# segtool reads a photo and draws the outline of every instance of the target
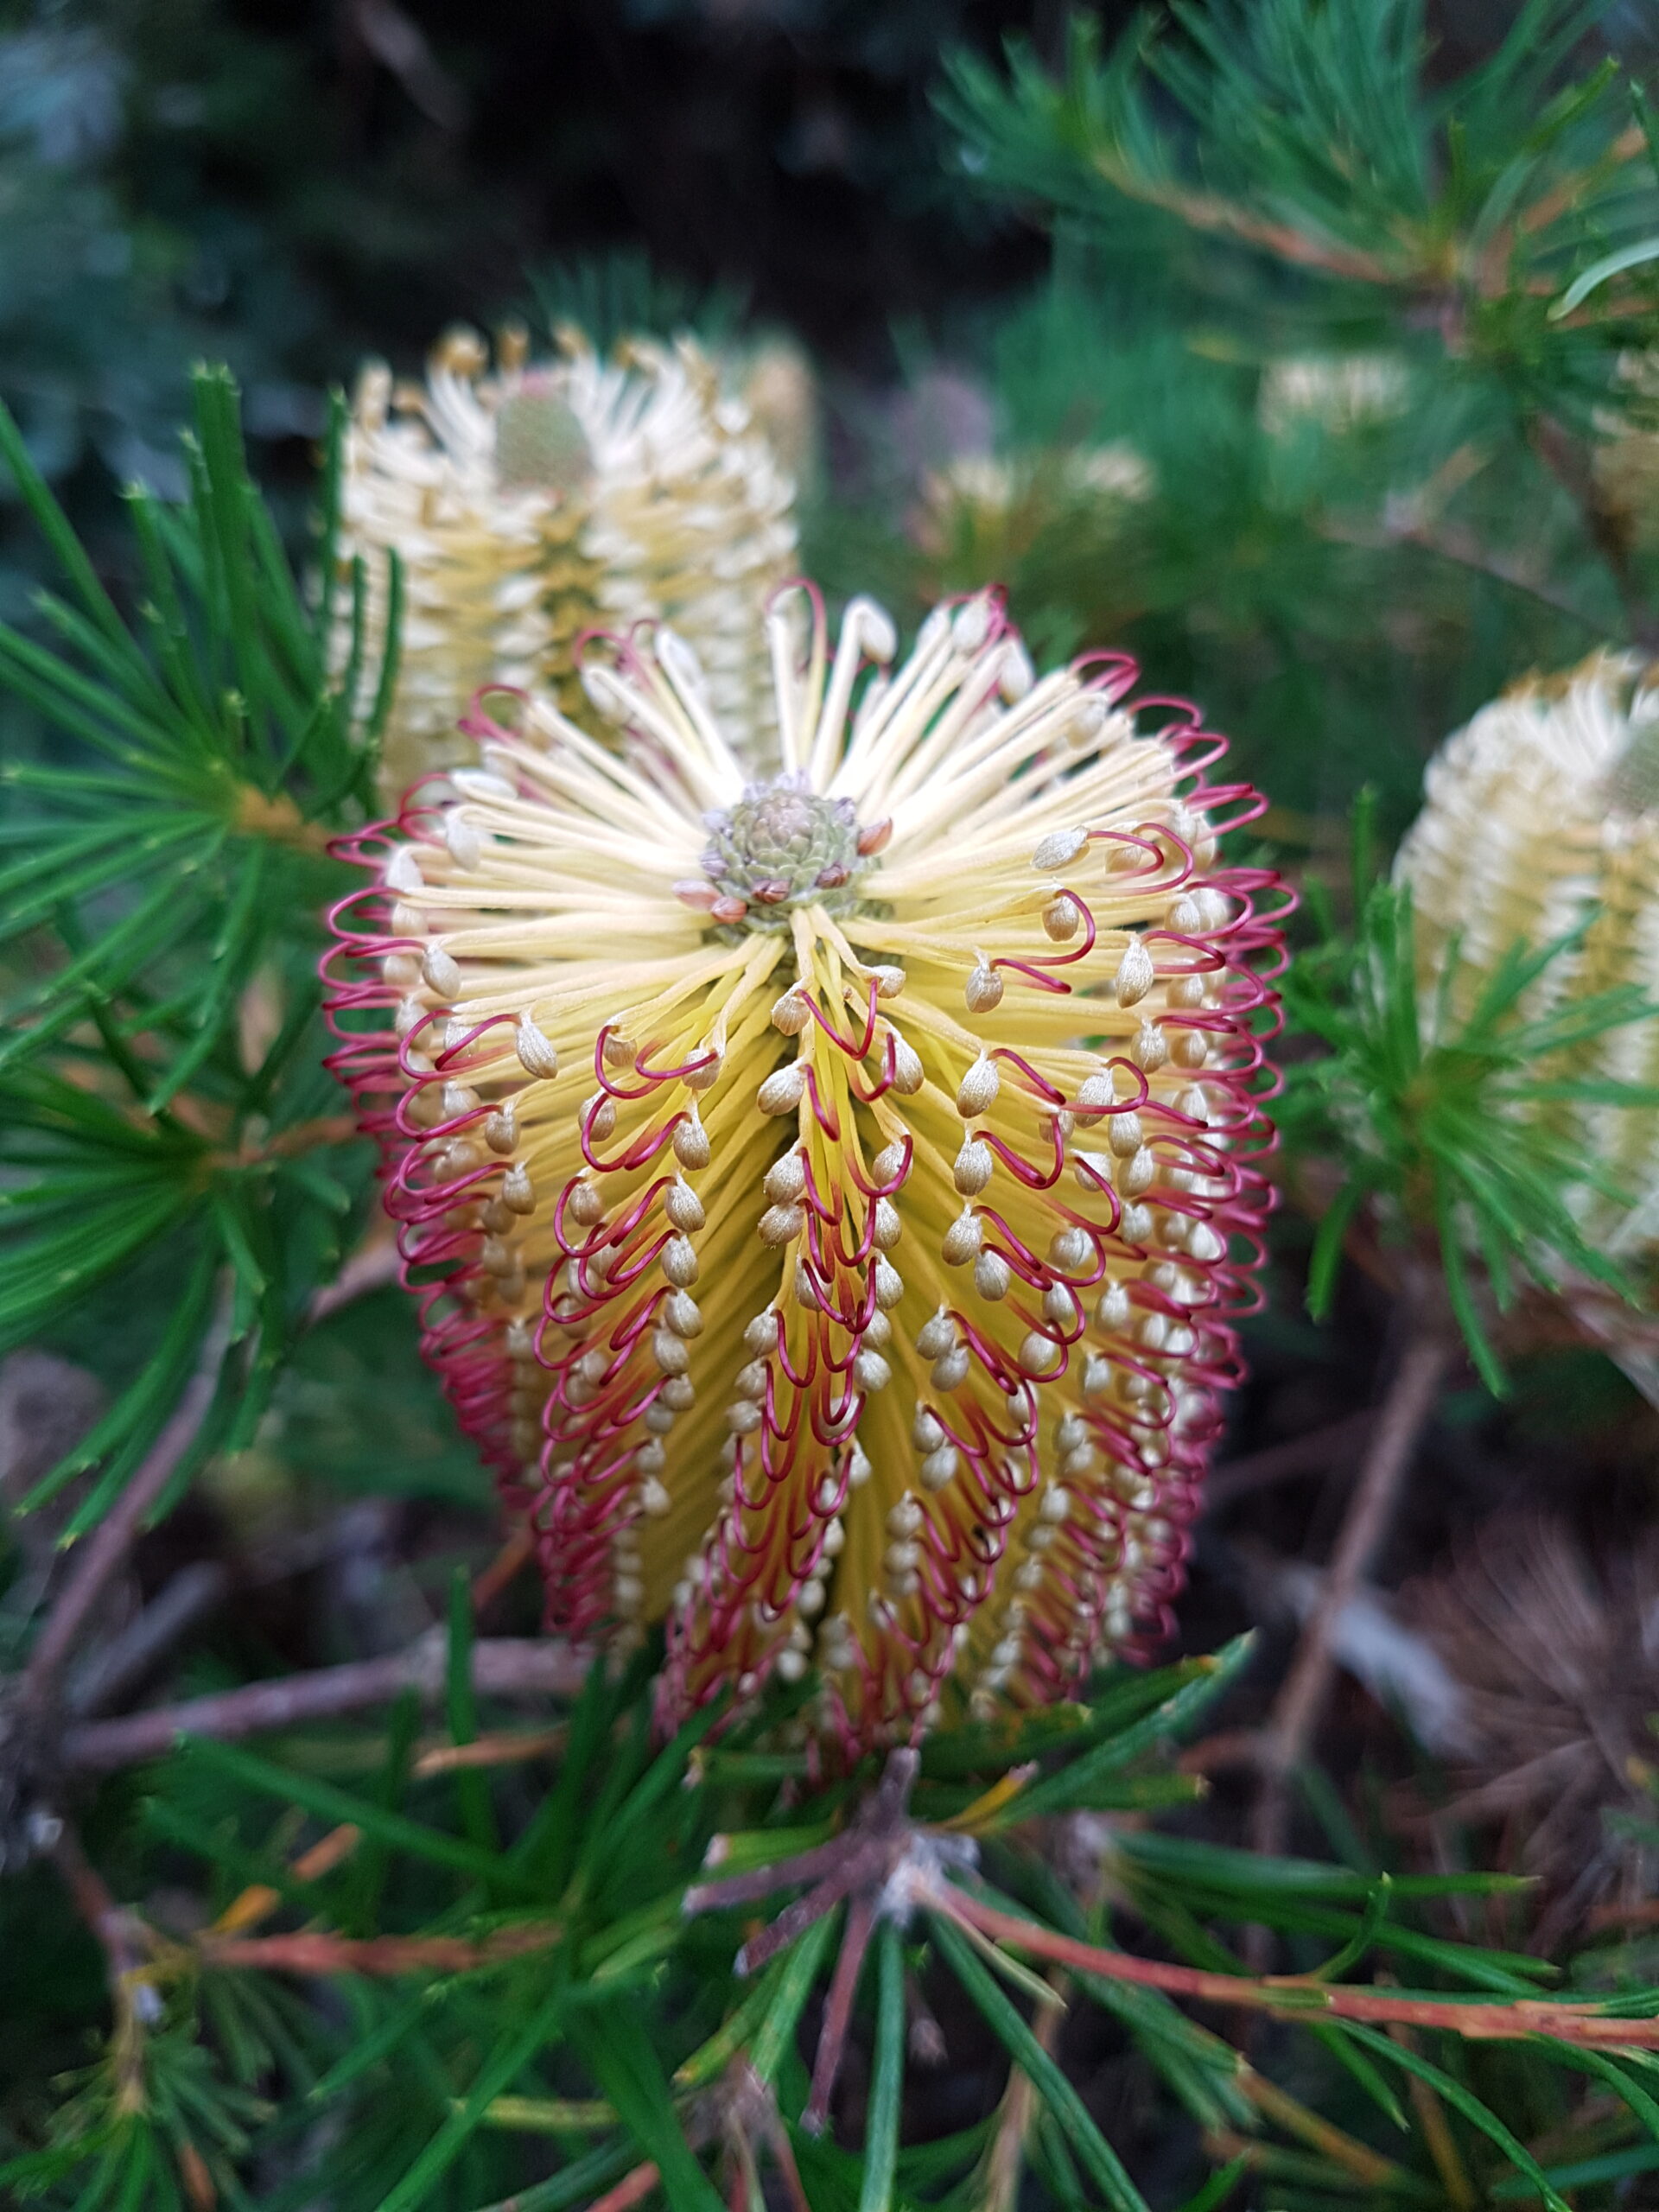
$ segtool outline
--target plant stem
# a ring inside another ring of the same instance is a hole
[[[258,1936],[219,1936],[209,1930],[198,1939],[196,1948],[204,1963],[215,1967],[241,1967],[321,1977],[346,1974],[391,1977],[415,1972],[461,1973],[545,1949],[562,1940],[562,1924],[504,1928],[477,1942],[449,1936],[384,1936],[354,1939],[317,1930]]]
[[[448,1640],[439,1632],[395,1655],[293,1675],[68,1730],[63,1746],[63,1763],[72,1770],[107,1770],[162,1756],[183,1735],[231,1740],[388,1702],[411,1686],[433,1699],[442,1694]],[[574,1696],[585,1679],[591,1662],[588,1655],[562,1643],[532,1639],[481,1639],[473,1645],[472,1679],[479,1693],[504,1697]]]
[[[111,2048],[118,2109],[125,2114],[142,2110],[144,2101],[144,2032],[162,2018],[162,2002],[152,1985],[144,1978],[143,1924],[118,1905],[102,1878],[87,1859],[74,1827],[66,1823],[60,1828],[49,1853],[79,1914],[102,1950],[114,2024]]]
[[[1367,1408],[1306,1433],[1217,1465],[1205,1486],[1203,1510],[1207,1514],[1237,1497],[1287,1480],[1332,1471],[1370,1439],[1376,1424],[1376,1411]]]
[[[1574,502],[1590,543],[1605,564],[1618,592],[1634,645],[1649,652],[1659,649],[1659,620],[1645,599],[1630,558],[1625,528],[1601,496],[1587,448],[1552,418],[1541,414],[1532,418],[1527,435],[1535,454]]]
[[[1287,1779],[1306,1752],[1327,1695],[1333,1667],[1332,1643],[1340,1616],[1352,1601],[1387,1527],[1456,1349],[1450,1334],[1434,1323],[1420,1324],[1408,1339],[1380,1413],[1320,1592],[1262,1738],[1259,1754],[1264,1778],[1252,1826],[1251,1847],[1268,1856],[1283,1852],[1288,1825]]]
[[[1020,2196],[1027,2139],[1037,2109],[1037,2094],[1029,2075],[1017,2066],[1012,2067],[1000,2111],[997,2129],[985,2164],[981,2212],[1015,2212]],[[1066,1976],[1054,1972],[1049,1978],[1056,2001],[1035,2007],[1032,2030],[1040,2048],[1052,2057],[1065,2010]]]
[[[1547,1999],[1498,2003],[1478,1998],[1460,2001],[1319,1980],[1308,1976],[1253,1977],[1211,1971],[1097,1948],[990,1906],[951,1883],[935,1878],[917,1885],[916,1902],[1016,1949],[1107,1979],[1129,1982],[1195,2000],[1249,2007],[1291,2020],[1349,2020],[1445,2031],[1477,2041],[1515,2041],[1545,2036],[1586,2050],[1659,2049],[1659,2018],[1621,2018],[1586,2005]]]
[[[594,2200],[589,2208],[589,2212],[626,2212],[626,2209],[639,2202],[657,2187],[660,2176],[655,2162],[646,2162],[633,2169],[601,2197]]]
[[[1332,518],[1320,525],[1320,535],[1332,542],[1379,553],[1402,545],[1496,582],[1563,615],[1593,633],[1605,633],[1604,622],[1519,563],[1484,545],[1471,532],[1454,524],[1442,523],[1437,530],[1420,517],[1386,519],[1382,529],[1374,531]]]
[[[25,1710],[44,1712],[54,1702],[65,1668],[107,1586],[122,1567],[149,1513],[166,1491],[187,1451],[194,1442],[215,1395],[226,1334],[222,1325],[211,1327],[199,1366],[154,1446],[106,1516],[89,1536],[35,1644],[22,1678],[19,1693]]]

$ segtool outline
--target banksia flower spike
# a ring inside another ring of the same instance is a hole
[[[758,780],[719,724],[694,655],[669,631],[589,650],[584,721],[524,702],[508,728],[474,716],[481,761],[358,847],[377,880],[339,910],[338,1064],[387,1148],[387,1200],[425,1306],[427,1352],[536,1539],[552,1625],[578,1637],[666,1620],[665,1719],[715,1694],[822,1669],[823,1731],[848,1745],[902,1738],[960,1697],[976,1712],[1055,1696],[1103,1656],[1138,1653],[1165,1631],[1255,1261],[1267,1202],[1262,1046],[1278,935],[1257,905],[1275,878],[1217,861],[1217,833],[1257,810],[1253,792],[1201,780],[1224,747],[1181,702],[1128,702],[1134,664],[1103,655],[1039,679],[992,596],[938,608],[897,672],[889,619],[855,599],[832,648],[816,590],[780,594],[765,624],[777,682],[777,755]]]
[[[1564,677],[1526,680],[1489,704],[1443,746],[1427,772],[1425,806],[1402,847],[1395,873],[1412,894],[1420,988],[1427,1027],[1452,1027],[1472,1014],[1502,962],[1520,944],[1534,951],[1573,938],[1537,975],[1514,1009],[1517,1019],[1554,1017],[1570,1027],[1575,1009],[1585,1009],[1584,1032],[1545,1069],[1580,1090],[1600,1084],[1604,1096],[1554,1096],[1528,1102],[1522,1109],[1593,1166],[1596,1173],[1570,1195],[1588,1230],[1618,1250],[1651,1246],[1659,1236],[1659,1115],[1631,1109],[1643,1087],[1659,1084],[1659,1019],[1598,1019],[1592,1001],[1611,1014],[1621,986],[1636,1001],[1659,1000],[1659,690],[1639,657],[1599,653]],[[1621,1104],[1614,1086],[1637,1086]]]
[[[766,728],[772,693],[759,630],[765,598],[795,567],[794,490],[741,399],[721,394],[715,369],[690,340],[670,350],[640,342],[608,364],[571,334],[560,360],[531,365],[522,332],[504,336],[494,371],[476,334],[458,329],[435,348],[424,385],[400,386],[378,365],[360,378],[345,448],[340,563],[365,559],[371,585],[364,666],[378,669],[391,592],[390,554],[402,561],[404,597],[397,686],[384,741],[381,788],[391,804],[420,776],[470,757],[459,726],[477,689],[492,683],[544,687],[569,710],[578,702],[574,648],[588,628],[666,619],[702,654],[712,699],[733,741],[745,747]],[[346,665],[353,644],[343,619],[334,644],[336,664]]]

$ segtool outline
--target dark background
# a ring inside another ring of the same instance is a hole
[[[248,386],[251,429],[274,447],[315,430],[321,389],[373,349],[412,369],[443,323],[541,302],[639,310],[643,292],[690,317],[716,310],[791,328],[830,373],[883,381],[1041,272],[1049,250],[1036,227],[982,204],[946,173],[947,137],[931,103],[943,53],[957,45],[994,54],[1011,33],[1058,57],[1067,10],[1052,0],[561,0],[543,7],[511,0],[49,0],[0,9],[0,384],[60,476],[95,452],[120,475],[166,448],[184,367],[199,353],[228,359]],[[1514,16],[1516,0],[1443,0],[1433,11],[1441,67],[1465,66]],[[1122,0],[1093,10],[1109,39],[1136,11]]]

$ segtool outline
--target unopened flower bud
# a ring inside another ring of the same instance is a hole
[[[925,1077],[923,1065],[919,1056],[907,1040],[894,1032],[893,1035],[893,1089],[901,1096],[913,1096],[921,1090]]]
[[[800,1235],[804,1223],[804,1211],[798,1205],[774,1205],[765,1210],[759,1223],[759,1234],[762,1242],[769,1246],[778,1247],[791,1242]]]
[[[664,1211],[672,1227],[683,1233],[694,1233],[702,1230],[707,1224],[705,1209],[694,1190],[677,1176],[664,1194]]]
[[[766,1077],[759,1089],[756,1100],[761,1112],[772,1116],[779,1116],[793,1111],[798,1107],[805,1091],[807,1071],[806,1063],[798,1060]]]
[[[804,1163],[799,1150],[791,1150],[775,1162],[766,1173],[763,1186],[766,1198],[775,1205],[794,1205],[804,1192],[807,1179]]]
[[[976,1014],[992,1011],[1001,1002],[1005,988],[1000,973],[982,960],[970,972],[964,987],[964,998],[969,1012]]]
[[[870,1162],[869,1172],[871,1180],[878,1186],[898,1187],[909,1171],[909,1154],[904,1144],[894,1142],[883,1147]]]
[[[892,1371],[887,1361],[877,1351],[861,1349],[852,1362],[852,1378],[857,1388],[867,1394],[874,1394],[886,1388],[891,1380]]]
[[[1042,911],[1041,920],[1045,932],[1052,942],[1066,942],[1075,937],[1082,922],[1082,911],[1077,903],[1069,893],[1062,893],[1046,906]]]
[[[685,1289],[696,1281],[700,1271],[697,1253],[689,1238],[683,1235],[676,1235],[667,1242],[660,1256],[660,1263],[665,1278],[677,1288]]]
[[[1121,958],[1113,983],[1118,1005],[1126,1007],[1132,1006],[1145,997],[1156,981],[1156,971],[1150,954],[1139,937],[1132,937]]]
[[[514,1039],[515,1050],[520,1063],[530,1075],[542,1080],[551,1080],[557,1077],[559,1067],[558,1055],[551,1041],[540,1028],[527,1010],[521,1014],[515,1027]]]
[[[1155,1073],[1167,1062],[1169,1056],[1167,1043],[1162,1030],[1156,1023],[1144,1020],[1130,1042],[1129,1058],[1147,1074]]]
[[[428,986],[445,1002],[453,1001],[460,996],[463,988],[463,979],[459,965],[442,944],[435,941],[428,946],[421,963],[421,972]]]
[[[988,1111],[1000,1090],[1000,1073],[995,1062],[982,1054],[970,1065],[959,1084],[957,1097],[957,1112],[963,1119],[977,1117]]]
[[[1123,1196],[1138,1198],[1150,1188],[1157,1178],[1157,1161],[1148,1147],[1142,1146],[1123,1161],[1116,1178],[1117,1189]]]
[[[711,1147],[706,1132],[694,1110],[676,1125],[671,1141],[672,1149],[681,1166],[696,1172],[708,1166],[711,1157]]]
[[[1033,855],[1032,867],[1040,874],[1050,874],[1066,867],[1084,850],[1088,842],[1088,834],[1085,829],[1075,827],[1052,832],[1040,840]]]
[[[957,1346],[935,1360],[931,1371],[931,1378],[934,1388],[943,1394],[953,1393],[966,1379],[971,1364],[969,1351],[964,1346]]]
[[[946,1264],[954,1267],[964,1264],[979,1252],[982,1237],[982,1228],[978,1217],[969,1206],[965,1206],[945,1232],[941,1249]]]
[[[957,1192],[964,1197],[973,1197],[983,1191],[991,1180],[994,1163],[990,1148],[981,1139],[970,1138],[961,1147],[954,1163],[953,1178]]]

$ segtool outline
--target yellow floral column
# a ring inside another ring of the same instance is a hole
[[[535,1535],[553,1626],[581,1637],[666,1622],[665,1719],[715,1694],[821,1670],[820,1727],[846,1745],[903,1738],[963,1699],[974,1712],[1057,1696],[1103,1656],[1145,1651],[1166,1632],[1255,1266],[1269,1194],[1260,1167],[1275,930],[1258,906],[1274,878],[1218,861],[1218,834],[1257,810],[1249,789],[1204,781],[1224,747],[1182,702],[1129,702],[1134,664],[1104,655],[1039,677],[993,595],[938,607],[896,669],[893,625],[871,601],[855,600],[832,645],[816,592],[804,585],[775,605],[763,633],[776,678],[776,749],[760,775],[720,721],[696,655],[668,629],[594,647],[581,720],[537,702],[493,730],[442,801],[419,802],[360,848],[374,880],[340,910],[339,1065],[386,1148],[387,1197],[425,1313],[427,1352]]]

